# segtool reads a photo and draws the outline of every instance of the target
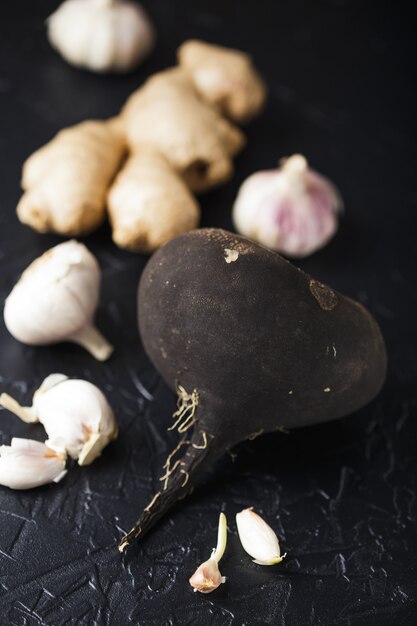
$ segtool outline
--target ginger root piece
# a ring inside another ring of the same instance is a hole
[[[23,167],[22,187],[25,191],[16,209],[21,222],[40,232],[51,232],[70,237],[87,234],[99,226],[105,219],[107,204],[115,243],[121,247],[144,252],[151,252],[170,239],[199,225],[199,207],[191,192],[203,192],[226,182],[233,175],[233,157],[246,145],[245,135],[224,114],[237,121],[245,121],[260,111],[266,96],[266,89],[247,54],[197,41],[188,41],[178,50],[179,66],[155,74],[127,100],[119,116],[107,121],[87,121],[62,131],[51,141],[28,158]],[[127,151],[130,157],[112,186]]]
[[[242,149],[245,143],[245,137],[241,131],[219,115],[213,107],[199,97],[186,71],[180,68],[173,68],[157,74],[147,80],[143,87],[132,94],[125,105],[121,114],[125,124],[125,130],[129,145],[133,151],[150,149],[162,153],[182,176],[191,190],[198,192],[203,192],[225,182],[232,176],[233,168],[232,157]]]
[[[131,156],[122,168],[110,190],[108,197],[108,207],[114,242],[120,247],[139,252],[150,253],[171,239],[198,226],[200,215],[200,209],[194,197],[178,174],[160,153],[141,152]]]
[[[22,186],[25,191],[17,207],[18,218],[23,223],[42,233],[51,232],[66,236],[77,236],[84,235],[99,227],[106,217],[106,197],[108,188],[119,167],[125,152],[125,140],[119,120],[113,119],[106,122],[100,121],[86,121],[61,131],[47,144],[31,155],[23,165]]]
[[[255,68],[249,55],[240,51],[226,48],[196,40],[189,40],[180,46],[177,53],[179,65],[189,72],[195,87],[203,98],[208,102],[217,107],[220,112],[238,123],[245,123],[258,114],[263,107],[266,100],[267,92],[266,85]]]

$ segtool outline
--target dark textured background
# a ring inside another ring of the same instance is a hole
[[[238,447],[236,459],[225,458],[190,499],[174,510],[142,544],[121,558],[116,547],[121,534],[129,528],[157,486],[162,463],[176,436],[165,432],[175,400],[152,369],[141,348],[135,324],[135,290],[146,258],[121,251],[111,244],[107,226],[85,240],[102,265],[103,284],[97,323],[117,348],[108,364],[97,363],[79,348],[69,345],[34,349],[18,344],[0,324],[0,387],[27,401],[42,379],[54,370],[89,379],[106,390],[120,422],[120,438],[89,468],[72,467],[62,483],[28,492],[13,492],[0,487],[0,626],[69,625],[238,625],[417,624],[416,447],[416,207],[415,111],[412,22],[405,3],[328,1],[238,2],[153,0],[146,3],[159,31],[158,49],[138,73],[128,77],[94,76],[69,67],[48,47],[43,21],[57,2],[17,0],[0,3],[0,298],[2,302],[25,266],[59,239],[37,234],[19,224],[13,212],[19,196],[20,167],[25,157],[61,128],[87,118],[115,115],[127,95],[151,73],[173,63],[175,48],[187,37],[197,37],[250,51],[271,88],[267,112],[247,129],[249,145],[238,160],[234,181],[202,199],[205,225],[230,227],[230,208],[240,182],[255,169],[273,166],[280,157],[299,150],[341,187],[347,209],[338,235],[326,249],[299,264],[316,277],[366,304],[378,319],[386,337],[390,359],[389,377],[383,393],[371,405],[348,419],[288,434],[269,435]],[[252,564],[237,543],[234,514],[250,504],[260,511],[278,532],[288,559],[275,569]],[[228,582],[208,597],[193,593],[187,582],[196,565],[210,555],[220,508],[227,513],[231,531],[228,550],[220,567]],[[0,414],[0,442],[9,443],[11,435],[43,438],[43,428],[25,425],[3,410]]]

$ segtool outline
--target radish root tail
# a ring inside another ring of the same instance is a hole
[[[178,391],[177,410],[173,413],[174,423],[168,430],[176,429],[183,437],[169,454],[163,466],[164,473],[159,479],[163,484],[162,488],[155,494],[135,525],[122,539],[118,549],[122,552],[134,541],[141,537],[179,500],[185,497],[192,489],[194,484],[200,475],[217,457],[213,458],[214,451],[207,445],[211,435],[204,430],[199,428],[196,413],[199,402],[199,397],[196,388],[190,394],[179,384]],[[185,434],[192,426],[195,426],[192,436],[188,438]]]
[[[209,436],[205,431],[196,429],[190,439],[183,438],[169,454],[163,467],[165,473],[159,478],[164,485],[153,497],[132,529],[123,537],[118,549],[122,552],[137,539],[142,538],[161,517],[176,503],[190,493],[194,485],[204,471],[209,468],[219,455],[207,445]],[[184,450],[182,456],[175,458],[180,450]]]
[[[190,395],[181,385],[178,385],[177,391],[178,395],[177,406],[177,410],[173,413],[173,417],[175,420],[174,424],[168,428],[169,431],[177,429],[180,434],[184,433],[196,423],[195,415],[199,400],[197,391],[195,388]]]
[[[178,459],[175,462],[171,468],[171,462],[176,453],[180,450],[182,446],[191,444],[191,441],[186,439],[182,439],[174,449],[168,456],[166,461],[162,468],[166,470],[164,475],[160,477],[159,481],[164,481],[163,490],[166,490],[168,485],[169,479],[171,475],[176,469],[180,465],[185,463]]]
[[[206,431],[201,431],[202,439],[203,439],[203,443],[199,445],[192,443],[192,447],[195,449],[202,450],[206,449],[207,445],[207,436],[205,432]]]

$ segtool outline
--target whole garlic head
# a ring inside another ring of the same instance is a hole
[[[135,68],[152,50],[155,39],[154,29],[145,12],[137,3],[126,0],[66,0],[49,18],[47,22],[49,40],[52,46],[71,64],[97,72],[127,72]]]
[[[303,257],[311,254],[325,245],[336,233],[338,226],[338,218],[343,206],[341,197],[335,186],[327,179],[309,168],[306,159],[301,155],[296,154],[284,160],[277,170],[262,171],[251,175],[240,187],[233,209],[233,221],[238,232],[271,249],[290,257]]]
[[[7,394],[1,394],[0,399],[0,405],[6,408],[20,417],[24,421],[32,423],[38,422],[42,423],[48,436],[46,444],[51,450],[64,450],[74,459],[78,460],[79,465],[87,465],[91,463],[98,457],[105,446],[117,437],[118,431],[117,424],[112,410],[103,393],[94,385],[88,381],[77,379],[70,379],[62,374],[51,374],[44,381],[33,397],[33,403],[31,407],[22,406]]]
[[[30,345],[44,345],[67,341],[80,344],[99,360],[106,360],[114,349],[93,325],[93,317],[98,304],[100,280],[100,269],[96,259],[83,244],[72,240],[53,247],[29,265],[5,301],[4,318],[7,329],[17,340]]]

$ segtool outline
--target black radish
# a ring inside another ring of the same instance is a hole
[[[384,382],[387,362],[384,342],[377,323],[363,306],[313,279],[281,257],[241,237],[219,229],[201,229],[180,236],[159,249],[149,261],[142,275],[139,288],[139,327],[144,347],[153,364],[170,387],[178,393],[178,409],[171,424],[181,435],[178,445],[167,458],[160,488],[142,514],[136,525],[122,540],[121,550],[148,531],[167,511],[170,507],[189,492],[203,472],[235,444],[263,433],[318,423],[344,416],[362,407],[376,396]]]

